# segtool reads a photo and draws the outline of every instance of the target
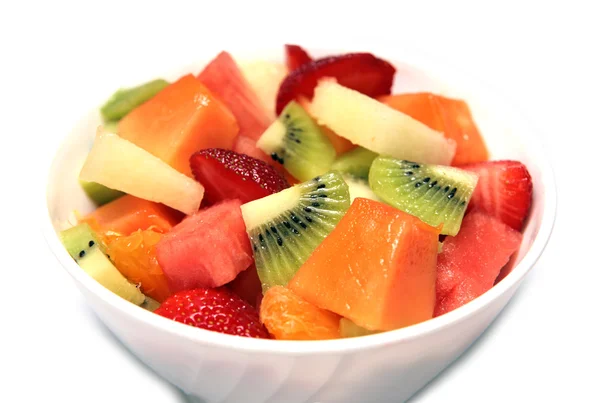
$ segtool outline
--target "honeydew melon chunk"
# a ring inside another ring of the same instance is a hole
[[[204,188],[200,183],[176,170],[166,163],[143,149],[113,133],[99,130],[92,148],[80,173],[79,180],[98,183],[112,189],[117,190],[147,200],[163,204],[189,215],[197,212],[204,194]]]
[[[414,162],[444,165],[450,165],[455,153],[456,143],[452,140],[446,139],[443,134],[432,129],[411,117],[357,91],[345,87],[330,79],[322,79],[315,89],[310,111],[320,124],[327,126],[336,133],[352,142],[376,153]]]
[[[236,60],[238,66],[265,108],[268,111],[270,119],[275,120],[276,116],[275,109],[277,94],[281,83],[288,73],[288,69],[284,64],[263,60]]]

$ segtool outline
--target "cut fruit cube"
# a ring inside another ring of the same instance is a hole
[[[315,94],[310,109],[312,114],[317,118],[318,122],[330,128],[336,133],[352,142],[376,153],[417,162],[445,165],[450,164],[454,156],[456,145],[454,141],[445,138],[442,133],[436,132],[422,123],[378,101],[351,89],[342,86],[331,80],[321,80],[315,90]]]
[[[336,313],[351,320],[356,324],[369,330],[390,330],[418,323],[432,318],[435,301],[436,266],[439,230],[424,223],[417,218],[385,204],[358,197],[335,228],[315,250],[297,272],[288,285],[291,290],[316,306]]]
[[[92,228],[97,232],[101,234],[114,234],[124,236],[129,235],[136,231],[140,230],[144,231],[150,229],[156,232],[163,233],[167,232],[183,218],[183,214],[162,204],[152,202],[129,195],[126,195],[96,209],[79,221],[89,223]]]
[[[322,340],[339,338],[339,316],[333,313],[320,308],[310,303],[283,286],[276,286],[271,288],[265,293],[260,306],[260,319],[272,336],[278,340]]]
[[[283,64],[261,60],[254,60],[250,61],[238,61],[238,65],[242,73],[261,102],[262,105],[267,112],[271,121],[276,119],[275,108],[276,99],[280,84],[288,73],[287,67]]]
[[[444,240],[442,252],[438,255],[436,289],[436,296],[437,300],[435,316],[441,315],[457,308],[481,295],[492,287],[501,270],[508,262],[510,258],[519,248],[522,238],[522,234],[495,218],[479,211],[472,211],[465,216],[460,232],[454,237],[449,236]]]
[[[151,99],[128,114],[119,123],[117,132],[124,139],[129,141],[159,158],[180,172],[190,176],[189,157],[199,149],[215,147],[231,149],[239,128],[234,115],[201,83],[190,74],[184,76],[161,91]]]
[[[80,173],[80,180],[99,183],[107,187],[127,193],[134,196],[166,205],[189,215],[197,211],[203,198],[204,190],[201,184],[176,170],[160,159],[143,149],[113,133],[99,133]]]
[[[444,136],[456,142],[456,152],[451,165],[459,165],[484,161],[490,157],[485,143],[476,125],[466,102],[460,100],[427,93],[411,93],[409,94],[399,94],[381,97],[380,101],[399,111],[404,113],[425,124],[434,130],[442,132]]]
[[[198,288],[210,288],[219,287],[234,280],[238,274],[249,267],[252,263],[252,252],[240,208],[241,204],[239,200],[230,200],[202,210],[195,214],[186,218],[161,239],[156,248],[158,262],[169,282],[170,287],[173,292]]]
[[[303,107],[293,101],[283,110],[279,117],[263,134],[257,142],[257,146],[279,163],[294,177],[302,181],[306,181],[328,171],[336,156],[335,150],[327,138]]]
[[[203,70],[196,78],[202,83],[224,103],[234,115],[239,126],[239,134],[257,140],[260,136],[272,122],[269,112],[263,107],[260,99],[242,73],[232,56],[227,52],[220,52]]]

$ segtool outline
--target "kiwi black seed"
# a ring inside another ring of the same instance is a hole
[[[462,169],[447,166],[416,163],[384,156],[378,156],[372,163],[369,174],[369,185],[377,196],[387,203],[418,218],[434,227],[443,224],[441,233],[447,235],[456,235],[460,228],[464,214],[478,180],[477,175]]]
[[[340,174],[336,172],[329,172],[269,196],[242,205],[242,211],[253,250],[258,274],[264,291],[275,285],[285,286],[314,250],[332,230],[350,206],[350,199],[348,187]]]
[[[319,127],[302,106],[293,101],[288,104],[279,117],[263,134],[256,144],[275,161],[281,164],[292,176],[301,181],[306,181],[329,170],[336,156],[335,150],[328,138],[324,135]]]

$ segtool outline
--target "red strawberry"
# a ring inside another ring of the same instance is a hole
[[[302,95],[311,100],[319,80],[325,77],[334,77],[339,84],[358,91],[366,95],[373,97],[390,94],[396,69],[391,64],[368,53],[351,53],[343,55],[323,58],[304,64],[297,69],[290,72],[280,86],[277,98],[276,111],[278,115],[288,103]]]
[[[179,292],[166,299],[154,313],[184,324],[217,332],[240,336],[256,338],[270,338],[268,332],[260,322],[258,311],[253,307],[228,289],[222,287],[213,289],[207,288],[201,288]]]
[[[285,44],[286,58],[286,63],[289,71],[292,71],[304,64],[312,61],[313,60],[303,48],[297,45],[293,45]]]
[[[479,175],[479,180],[468,208],[476,208],[496,217],[514,229],[521,231],[523,223],[529,212],[532,200],[532,179],[525,165],[517,161],[504,160],[500,161],[492,161],[465,165],[460,168],[471,171]]]
[[[280,191],[290,186],[288,182],[271,166],[265,162],[252,157],[229,150],[212,148],[199,151],[193,154],[190,159],[191,169],[195,177],[205,188],[204,198],[208,205],[230,199],[238,199],[243,203],[258,199]]]

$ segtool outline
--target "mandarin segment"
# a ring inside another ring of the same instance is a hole
[[[144,294],[149,296],[159,302],[161,302],[171,295],[171,292],[166,278],[158,263],[156,256],[156,245],[162,237],[162,234],[151,230],[139,230],[127,236],[122,236],[110,237],[107,247],[107,252],[113,263],[122,274],[131,282],[135,284],[140,284],[140,288]]]
[[[260,307],[260,315],[261,321],[274,338],[280,340],[322,340],[339,338],[339,325],[340,317],[332,312],[322,309],[310,303],[287,288],[280,286],[274,286],[264,294]]]

